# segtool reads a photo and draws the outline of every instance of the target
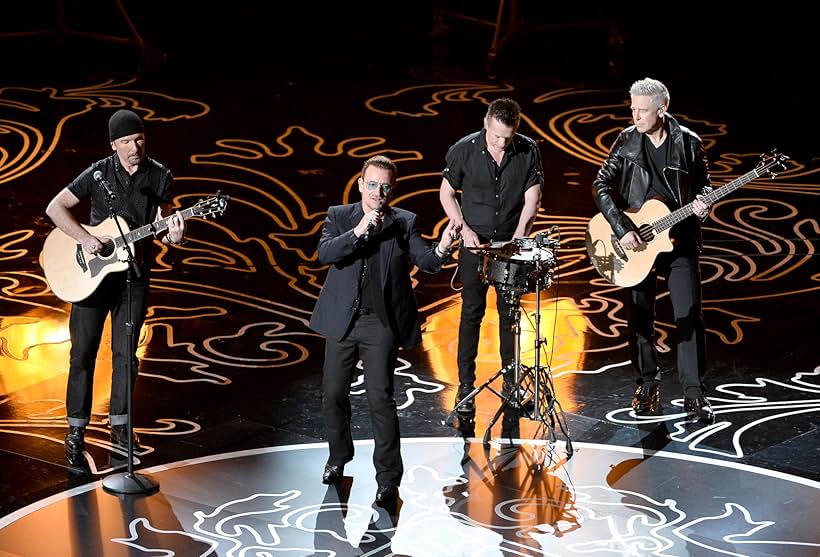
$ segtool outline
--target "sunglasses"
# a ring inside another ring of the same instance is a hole
[[[390,183],[381,183],[374,181],[369,181],[365,183],[368,190],[372,191],[378,189],[380,189],[385,195],[389,194],[393,187]]]

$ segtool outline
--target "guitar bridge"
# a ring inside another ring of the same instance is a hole
[[[618,239],[617,239],[614,234],[611,237],[611,243],[616,254],[619,258],[625,261],[628,261],[628,257],[625,251],[622,247]]]
[[[78,265],[84,273],[87,272],[88,268],[83,250],[81,245],[77,244],[76,248],[75,259]]]

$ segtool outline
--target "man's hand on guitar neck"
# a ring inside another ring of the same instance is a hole
[[[701,221],[705,220],[708,216],[710,211],[710,206],[706,204],[702,195],[697,195],[692,204],[692,208],[693,212]]]
[[[167,233],[164,239],[166,244],[171,245],[182,245],[184,242],[184,236],[186,225],[184,217],[180,211],[177,211],[167,217]]]

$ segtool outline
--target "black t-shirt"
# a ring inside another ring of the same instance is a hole
[[[485,129],[464,137],[450,147],[446,156],[446,167],[443,172],[443,176],[455,190],[461,192],[461,207],[465,222],[476,232],[482,242],[512,240],[524,205],[524,194],[529,188],[543,185],[543,169],[538,145],[531,139],[517,132],[506,150],[500,165],[496,164],[486,147]]]
[[[656,198],[662,200],[671,212],[679,209],[680,205],[672,191],[666,178],[663,173],[663,169],[668,165],[670,145],[672,141],[669,135],[657,149],[648,137],[644,135],[643,142],[646,157],[649,163],[649,171],[651,178],[651,183],[647,193],[647,199]],[[678,249],[690,248],[696,244],[697,232],[697,222],[692,218],[688,218],[674,225],[670,230],[670,236]]]
[[[643,137],[643,144],[646,157],[649,163],[649,170],[651,181],[647,194],[647,199],[660,198],[671,208],[677,208],[677,204],[665,177],[662,170],[667,166],[669,150],[669,145],[672,141],[668,136],[660,146],[656,148],[650,139],[645,134]]]

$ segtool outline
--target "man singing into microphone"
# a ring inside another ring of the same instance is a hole
[[[375,155],[364,163],[358,185],[362,202],[329,207],[318,246],[319,261],[331,266],[310,320],[310,327],[327,338],[323,376],[323,411],[328,435],[329,455],[322,477],[324,484],[338,483],[342,478],[345,465],[353,459],[354,448],[351,430],[351,405],[349,394],[357,363],[361,358],[375,444],[373,458],[377,484],[376,503],[385,507],[396,501],[403,470],[400,448],[400,432],[394,390],[394,374],[399,348],[409,348],[421,342],[420,324],[410,275],[413,265],[426,272],[437,272],[448,258],[453,244],[459,236],[459,229],[451,220],[443,232],[440,243],[431,247],[420,235],[416,227],[417,216],[406,210],[389,206],[389,201],[395,190],[397,168],[389,158]]]
[[[143,123],[139,116],[130,110],[118,110],[109,119],[109,139],[113,154],[92,164],[51,200],[45,211],[55,225],[81,245],[85,258],[90,259],[111,248],[111,239],[95,237],[82,226],[71,212],[83,199],[90,199],[90,225],[95,226],[114,213],[123,218],[131,229],[142,226],[170,215],[173,179],[171,172],[161,164],[145,155],[145,136]],[[71,344],[66,403],[68,430],[65,440],[66,456],[71,467],[83,467],[84,432],[91,419],[95,364],[107,315],[111,314],[112,375],[109,411],[111,445],[127,450],[127,404],[128,358],[132,360],[132,387],[137,375],[136,341],[129,347],[130,338],[126,329],[128,316],[126,284],[126,271],[108,274],[89,297],[72,305],[69,324]],[[140,275],[132,274],[130,315],[133,323],[133,337],[137,340],[145,316],[151,263],[153,256],[153,243],[134,244],[134,254]],[[168,227],[159,240],[165,245],[180,245],[184,240],[185,222],[178,211],[168,222]],[[141,450],[135,435],[134,450]]]

